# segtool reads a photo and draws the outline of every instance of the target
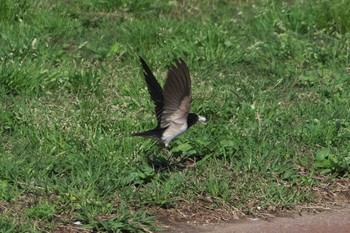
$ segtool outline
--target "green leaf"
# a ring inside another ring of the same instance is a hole
[[[316,155],[316,159],[317,161],[321,161],[327,159],[331,153],[331,152],[330,148],[326,148],[324,149],[323,149],[317,152]]]
[[[317,81],[317,77],[309,75],[301,75],[300,77],[299,75],[299,80],[313,83]]]
[[[332,172],[332,169],[328,168],[329,169],[324,169],[319,173],[322,175],[328,174]]]
[[[107,57],[110,57],[115,55],[120,54],[124,52],[124,48],[123,45],[118,42],[115,42],[111,47],[109,50],[108,55],[107,53]]]
[[[236,143],[234,141],[230,140],[223,139],[225,140],[220,141],[220,145],[223,147],[235,147]]]
[[[182,144],[180,144],[180,145],[172,149],[172,152],[182,152],[184,153],[189,151],[193,148],[192,147],[190,144],[186,143]]]

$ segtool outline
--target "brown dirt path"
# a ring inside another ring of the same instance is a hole
[[[301,215],[297,214],[293,214],[288,217],[272,217],[267,219],[249,218],[228,223],[202,225],[176,224],[172,228],[164,232],[173,233],[210,233],[214,232],[227,233],[298,233],[350,233],[350,206],[343,208],[337,208],[319,213],[313,214],[306,213]]]
[[[197,232],[211,232],[232,233],[236,232],[243,233],[282,233],[286,232],[291,233],[350,233],[350,208],[345,208],[347,209],[327,211],[313,215],[295,216],[284,218],[279,217],[268,220],[256,219],[258,220],[249,220],[239,223],[235,223],[216,226],[204,227]]]
[[[209,233],[213,232],[224,233],[350,233],[350,184],[349,179],[340,179],[333,183],[330,183],[323,187],[314,189],[316,199],[313,206],[304,205],[295,207],[293,210],[266,210],[258,211],[252,216],[245,215],[235,209],[228,211],[212,208],[203,200],[191,205],[184,203],[180,204],[174,209],[161,209],[156,210],[156,218],[168,229],[161,232],[172,233]]]

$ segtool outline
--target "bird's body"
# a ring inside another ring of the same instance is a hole
[[[140,56],[140,61],[144,71],[144,75],[150,96],[155,105],[155,111],[158,123],[156,128],[148,131],[132,134],[132,136],[137,136],[148,137],[163,142],[167,147],[171,140],[182,134],[190,127],[198,121],[206,122],[206,118],[199,116],[194,113],[189,113],[192,101],[191,92],[191,82],[188,68],[185,62],[181,58],[176,62],[175,66],[173,65],[169,68],[165,85],[163,90],[150,69],[144,60]]]
[[[165,145],[168,145],[171,140],[179,136],[184,133],[188,128],[188,127],[187,123],[183,124],[172,123],[163,133],[161,139],[161,141],[165,143]]]

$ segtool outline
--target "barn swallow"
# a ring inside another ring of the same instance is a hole
[[[170,141],[184,133],[189,128],[199,121],[204,123],[207,119],[194,113],[189,112],[192,100],[191,91],[191,81],[188,67],[182,59],[178,59],[175,63],[175,65],[171,65],[168,71],[166,81],[163,90],[144,59],[140,57],[140,60],[144,76],[150,96],[155,105],[155,112],[157,120],[157,128],[138,133],[133,133],[132,136],[139,136],[151,138],[161,142],[165,144],[165,147],[168,147]]]

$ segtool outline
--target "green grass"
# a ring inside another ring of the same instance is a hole
[[[104,1],[96,0],[74,1],[17,1],[1,0],[0,27],[0,228],[8,232],[29,232],[52,231],[67,227],[83,228],[98,231],[147,231],[156,229],[151,207],[175,208],[181,202],[195,203],[199,197],[213,197],[215,209],[233,206],[247,213],[254,213],[257,207],[290,208],[297,204],[313,201],[311,188],[338,176],[350,176],[350,89],[349,68],[350,44],[349,1],[318,1],[283,3],[276,1],[225,1],[213,0],[184,2],[178,1]],[[149,99],[138,61],[138,55],[144,56],[160,81],[164,83],[166,68],[175,58],[182,57],[190,67],[193,85],[193,111],[210,119],[205,125],[198,124],[170,145],[174,156],[170,161],[156,143],[146,139],[129,137],[130,133],[152,128],[155,124],[152,104]],[[197,167],[184,169],[171,163],[189,159],[197,159]],[[319,180],[319,174],[327,174],[323,179]],[[83,225],[74,225],[78,220]]]

